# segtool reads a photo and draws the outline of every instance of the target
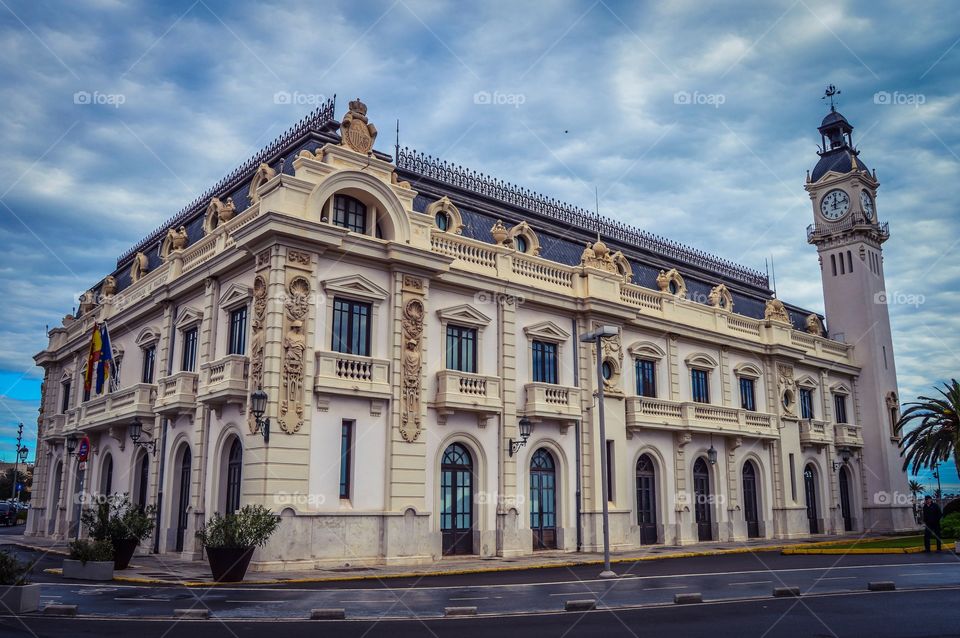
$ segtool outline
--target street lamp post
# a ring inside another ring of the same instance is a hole
[[[613,578],[617,575],[611,570],[609,539],[608,474],[608,463],[605,430],[603,361],[601,339],[618,335],[619,331],[615,326],[605,325],[596,330],[586,333],[580,337],[580,341],[586,343],[594,343],[596,347],[596,370],[598,405],[598,412],[600,447],[602,504],[602,528],[604,551],[604,570],[598,575],[602,578]]]
[[[14,474],[15,488],[14,499],[15,503],[19,503],[19,498],[21,489],[21,485],[18,478],[17,462],[15,464]],[[27,446],[18,447],[17,456],[18,463],[23,463],[26,467],[26,461],[29,451]]]
[[[77,437],[73,433],[65,440],[65,448],[69,456],[74,456],[77,449],[78,441]],[[85,477],[85,472],[81,473],[80,465],[82,462],[77,458],[77,474],[79,483],[77,493],[80,498],[83,499],[83,485]],[[75,540],[79,540],[81,524],[80,523],[80,516],[82,513],[82,501],[78,505],[77,510],[77,514]]]
[[[27,450],[21,447],[22,436],[24,424],[21,421],[18,426],[18,430],[16,442],[15,458],[13,476],[13,486],[12,484],[13,499],[15,503],[18,499],[19,490],[18,489],[18,466],[21,459],[20,458],[21,450]]]

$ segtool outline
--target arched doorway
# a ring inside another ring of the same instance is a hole
[[[812,535],[820,533],[818,515],[817,490],[816,469],[811,465],[807,465],[804,470],[804,489],[806,504],[807,516],[809,524],[809,531]]]
[[[226,483],[224,509],[224,513],[229,513],[236,512],[240,507],[241,478],[242,458],[242,446],[239,439],[235,437],[229,448],[227,460]]]
[[[471,456],[465,446],[455,442],[446,448],[441,462],[440,509],[440,517],[442,537],[442,550],[444,555],[473,554],[473,465]]]
[[[656,508],[656,486],[655,467],[650,455],[644,454],[637,460],[636,471],[637,522],[640,529],[640,544],[657,544],[658,538]]]
[[[850,486],[850,479],[847,467],[841,467],[839,471],[839,485],[841,512],[845,531],[853,531],[853,522],[851,509]]]
[[[712,498],[710,484],[709,470],[703,458],[698,458],[693,467],[693,477],[695,502],[694,507],[699,541],[713,541],[711,504]]]
[[[750,461],[746,461],[742,470],[742,481],[744,505],[744,515],[747,526],[747,532],[748,538],[760,538],[758,492],[755,465]]]
[[[47,531],[48,535],[53,535],[56,531],[57,522],[59,517],[59,505],[63,476],[63,462],[58,460],[53,473],[53,483],[51,487],[51,497],[47,507],[48,519],[48,527]]]
[[[102,466],[100,483],[101,487],[101,494],[108,496],[112,494],[113,470],[113,462],[111,454],[107,454],[103,462]]]
[[[555,464],[552,456],[547,450],[540,448],[534,454],[531,461],[530,476],[530,497],[531,527],[533,534],[533,550],[552,549],[557,549],[556,516],[556,473]]]
[[[179,465],[179,487],[176,528],[176,539],[175,550],[179,552],[184,550],[184,537],[188,522],[188,510],[190,502],[190,492],[192,456],[189,446],[184,446],[183,451]]]

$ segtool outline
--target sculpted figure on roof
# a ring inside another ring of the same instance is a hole
[[[366,116],[367,106],[359,98],[349,102],[349,110],[342,120],[340,128],[342,143],[357,152],[367,154],[372,150],[377,134],[377,130],[373,124],[369,123]]]

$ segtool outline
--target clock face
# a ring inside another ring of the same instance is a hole
[[[850,199],[846,192],[840,189],[836,189],[828,192],[821,201],[820,209],[823,217],[829,220],[836,220],[841,218],[848,212],[850,205]]]
[[[875,211],[874,208],[874,202],[872,197],[868,191],[862,190],[860,194],[860,201],[862,210],[866,218],[871,221],[873,220]]]

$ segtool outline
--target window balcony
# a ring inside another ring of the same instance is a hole
[[[862,427],[858,425],[841,423],[837,423],[833,425],[834,433],[834,442],[837,447],[842,447],[863,448]]]
[[[227,404],[234,404],[243,407],[247,403],[249,392],[248,386],[249,360],[247,356],[241,355],[228,355],[215,361],[202,364],[200,374],[199,401],[218,409]]]
[[[83,430],[89,430],[104,426],[123,425],[137,418],[151,423],[155,415],[153,409],[156,396],[156,384],[140,383],[131,386],[101,395],[84,402],[79,409],[77,428]]]
[[[559,420],[568,425],[572,422],[582,419],[581,392],[580,388],[563,386],[545,383],[533,382],[525,385],[525,403],[522,414],[533,420]]]
[[[435,405],[442,423],[446,416],[455,412],[477,412],[481,421],[481,426],[485,425],[486,417],[500,412],[502,405],[500,378],[453,370],[444,370],[437,373],[437,391]]]
[[[44,439],[57,438],[64,436],[65,425],[67,417],[67,413],[61,413],[44,418],[43,427],[41,434]]]
[[[181,371],[169,376],[158,379],[157,384],[157,398],[154,412],[167,416],[175,416],[179,414],[192,414],[197,406],[197,395],[199,376],[196,372]]]
[[[778,434],[777,419],[775,415],[735,408],[695,402],[680,402],[648,397],[639,397],[635,396],[626,398],[626,427],[628,431],[647,429],[661,429],[721,434],[727,434],[757,438],[776,438]]]
[[[812,446],[821,447],[832,442],[832,437],[833,429],[829,427],[826,422],[809,419],[799,421],[799,435],[801,446],[805,448]]]
[[[314,392],[387,399],[392,396],[392,388],[390,384],[390,363],[385,360],[328,351],[317,351],[316,356],[316,372],[314,380]]]

